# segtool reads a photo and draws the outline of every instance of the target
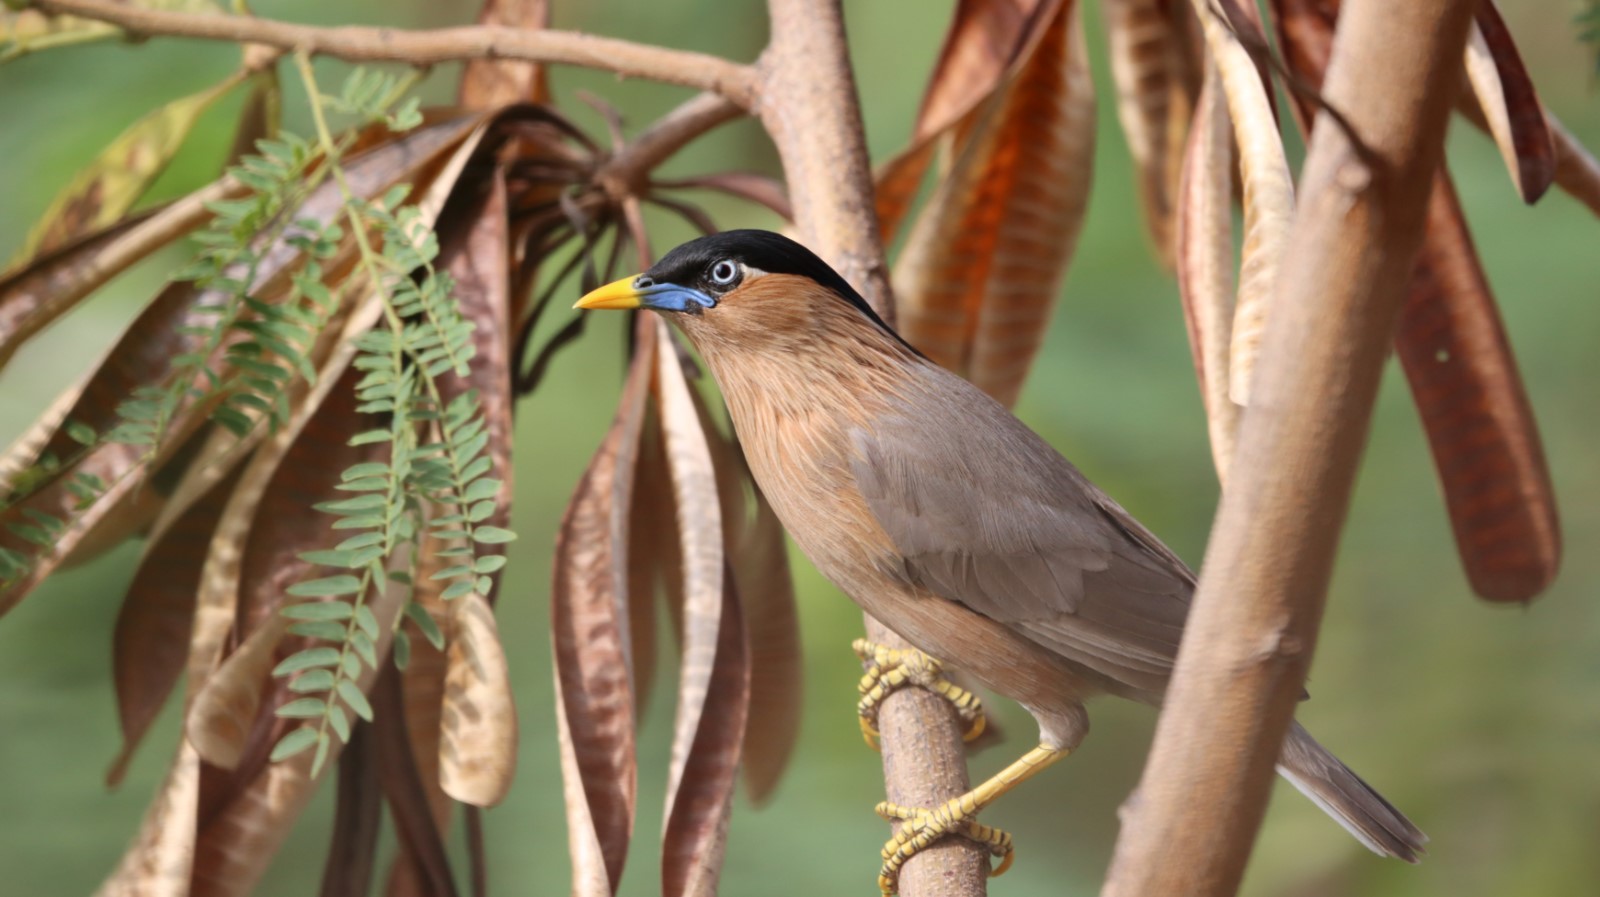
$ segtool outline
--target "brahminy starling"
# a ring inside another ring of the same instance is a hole
[[[665,315],[692,343],[719,385],[750,470],[795,543],[832,584],[926,655],[965,671],[987,688],[1023,704],[1038,721],[1041,744],[994,778],[939,808],[879,808],[906,823],[884,848],[880,884],[886,895],[895,888],[899,870],[916,850],[947,834],[977,835],[1009,862],[1009,836],[973,822],[985,805],[1075,748],[1087,732],[1086,698],[1105,693],[1159,706],[1167,686],[1195,587],[1195,575],[1173,552],[1004,406],[902,340],[840,275],[802,245],[770,231],[736,230],[697,239],[671,251],[646,273],[598,288],[576,303],[582,309],[648,309]],[[1373,851],[1415,862],[1426,838],[1412,823],[1295,723],[1282,747],[1278,771]],[[873,662],[867,710],[888,689],[910,682],[932,683],[971,720],[976,702],[944,678],[931,658],[860,643],[856,648]]]

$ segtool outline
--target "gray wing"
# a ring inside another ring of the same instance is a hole
[[[903,570],[893,571],[914,584],[1003,623],[1097,675],[1110,690],[1153,701],[1165,690],[1186,617],[1195,580],[1183,562],[1039,437],[998,404],[962,395],[955,401],[919,405],[918,412],[884,416],[853,432],[853,472],[867,505],[901,554]]]

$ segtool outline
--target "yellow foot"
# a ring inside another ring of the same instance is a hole
[[[984,732],[985,717],[979,697],[944,678],[940,661],[916,649],[893,649],[862,639],[857,639],[851,645],[858,657],[871,665],[859,683],[858,690],[862,696],[858,704],[860,726],[867,744],[879,750],[877,722],[880,705],[888,695],[901,688],[911,685],[923,687],[949,700],[968,727],[963,737],[969,742]]]
[[[1014,851],[1010,834],[1002,830],[979,824],[976,820],[977,813],[998,798],[1065,755],[1067,751],[1042,745],[1030,751],[998,774],[971,791],[932,809],[908,808],[888,803],[880,803],[875,810],[885,819],[903,821],[899,831],[884,845],[878,885],[885,897],[897,893],[900,870],[911,857],[947,834],[965,836],[987,847],[1001,861],[990,872],[991,877],[1003,874],[1012,864]]]
[[[883,860],[878,882],[884,897],[897,893],[899,873],[905,862],[918,852],[942,837],[949,835],[962,835],[986,847],[1001,862],[990,870],[990,877],[1002,876],[1010,867],[1014,858],[1012,838],[1008,832],[979,823],[961,810],[961,798],[949,802],[932,811],[905,807],[885,802],[877,805],[876,812],[886,820],[904,820],[904,824],[896,835],[886,843],[881,853]]]

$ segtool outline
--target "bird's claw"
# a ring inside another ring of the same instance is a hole
[[[875,750],[879,750],[877,720],[881,702],[896,690],[911,685],[923,687],[948,700],[968,727],[962,738],[969,742],[981,735],[987,723],[980,699],[976,695],[945,678],[939,661],[919,650],[890,648],[864,639],[857,639],[852,644],[853,650],[862,661],[871,664],[857,686],[862,696],[858,704],[861,730],[866,743]]]
[[[965,805],[971,801],[966,796],[949,801],[933,810],[905,807],[885,802],[875,808],[879,816],[890,821],[900,820],[904,823],[896,834],[883,847],[881,854],[883,860],[878,883],[884,897],[896,894],[900,870],[911,857],[939,839],[948,835],[962,835],[987,848],[1000,862],[990,870],[990,877],[1003,875],[1010,867],[1015,857],[1011,834],[1003,830],[978,823],[973,817],[976,810]]]

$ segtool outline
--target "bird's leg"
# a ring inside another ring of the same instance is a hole
[[[991,872],[991,877],[1003,874],[1011,865],[1014,855],[1010,833],[975,822],[976,814],[998,798],[1067,754],[1068,750],[1040,745],[976,788],[933,809],[908,808],[882,802],[876,808],[879,815],[889,820],[904,820],[902,827],[882,850],[883,863],[879,877],[879,885],[885,897],[897,893],[899,872],[908,859],[940,838],[950,834],[964,835],[988,847],[1002,861]]]
[[[883,700],[896,690],[911,685],[923,687],[947,699],[968,726],[963,740],[971,741],[981,735],[985,727],[985,717],[979,697],[944,678],[941,662],[916,649],[894,649],[863,639],[856,639],[851,646],[861,660],[872,664],[859,682],[858,690],[862,696],[858,704],[859,722],[867,745],[879,750],[877,723],[879,708]]]

